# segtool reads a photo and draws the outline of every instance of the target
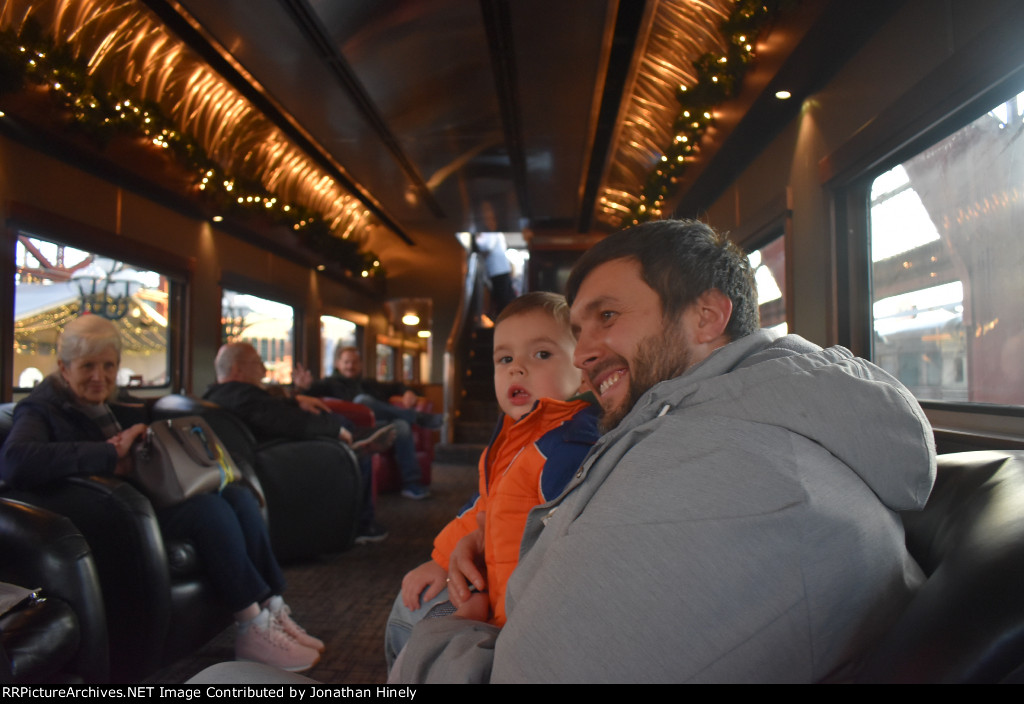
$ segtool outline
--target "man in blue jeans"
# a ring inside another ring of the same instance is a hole
[[[406,498],[420,500],[429,497],[429,491],[421,482],[421,470],[417,459],[411,425],[415,424],[431,429],[439,428],[444,416],[416,411],[419,396],[402,384],[381,382],[362,377],[363,365],[359,350],[354,347],[338,347],[334,361],[335,371],[328,377],[311,385],[307,392],[311,396],[336,398],[361,404],[370,408],[374,413],[378,424],[393,424],[397,432],[394,444],[395,457],[401,475],[403,487],[400,493]],[[400,396],[402,405],[394,405],[388,400],[393,396]]]

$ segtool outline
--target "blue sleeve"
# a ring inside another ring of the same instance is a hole
[[[480,497],[479,490],[473,494],[473,495],[459,510],[456,515],[457,518],[462,516],[468,511],[474,507]]]
[[[542,436],[536,443],[536,447],[546,459],[542,472],[540,486],[544,500],[548,501],[560,495],[575,473],[599,436],[597,428],[597,414],[588,408],[583,410],[566,423]]]

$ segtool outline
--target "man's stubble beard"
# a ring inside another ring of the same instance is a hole
[[[604,413],[600,422],[600,430],[605,433],[616,427],[631,410],[642,396],[657,383],[679,376],[689,368],[692,355],[690,347],[685,340],[680,326],[677,324],[665,329],[663,336],[651,336],[638,342],[635,358],[629,364],[629,390],[626,398],[620,406]]]

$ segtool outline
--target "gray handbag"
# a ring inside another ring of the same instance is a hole
[[[219,439],[203,418],[195,415],[153,422],[140,441],[135,443],[132,449],[134,464],[133,481],[157,508],[172,506],[194,495],[218,491],[228,484],[241,478],[242,474]]]

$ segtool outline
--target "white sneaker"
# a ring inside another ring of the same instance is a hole
[[[290,617],[291,609],[283,600],[282,596],[276,595],[271,598],[267,604],[267,608],[285,632],[303,646],[322,652],[326,649],[323,641],[309,634]]]
[[[235,646],[236,659],[254,661],[280,668],[287,671],[300,672],[310,669],[320,660],[320,654],[317,650],[302,645],[286,632],[277,620],[267,609],[263,609],[254,620],[239,625]]]

